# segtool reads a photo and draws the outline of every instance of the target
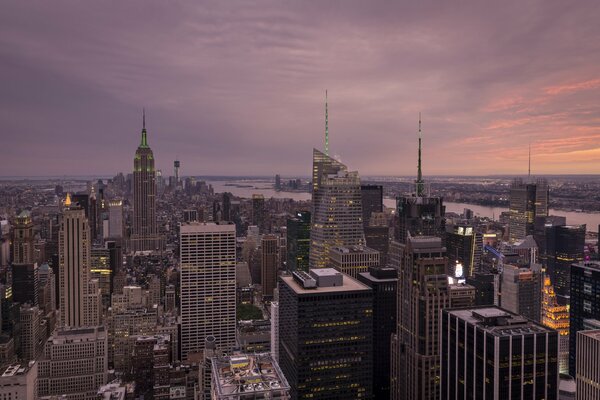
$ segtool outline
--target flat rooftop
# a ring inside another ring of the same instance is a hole
[[[600,340],[600,329],[597,329],[593,330],[586,330],[577,332],[578,334],[587,336],[596,340]]]
[[[225,232],[235,232],[235,225],[231,223],[219,223],[219,224],[212,222],[201,222],[194,221],[190,222],[185,222],[181,223],[180,228],[180,233],[202,233]]]
[[[259,398],[270,398],[274,395],[288,394],[290,387],[279,366],[269,353],[253,354],[248,354],[242,353],[224,357],[216,357],[212,359],[212,374],[214,391],[217,396],[212,398],[221,399],[256,398],[252,396],[270,393],[272,396]]]
[[[336,270],[333,270],[337,273],[341,273],[343,281],[342,286],[333,286],[310,288],[306,289],[304,288],[294,280],[292,276],[281,276],[282,281],[284,282],[298,294],[315,294],[351,291],[371,290],[369,287],[356,280],[351,277]],[[323,268],[321,269],[311,269],[311,272],[318,271],[318,274],[322,274],[327,277],[331,272],[325,270],[332,270],[329,268]]]
[[[554,330],[527,319],[524,317],[498,307],[482,306],[484,307],[471,307],[469,308],[448,310],[448,313],[476,326],[495,336],[507,336],[531,334],[550,332],[555,332]]]
[[[373,249],[366,246],[362,246],[356,245],[354,246],[345,246],[333,247],[330,251],[338,253],[347,254],[379,254],[379,251]]]

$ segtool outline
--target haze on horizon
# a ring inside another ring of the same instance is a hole
[[[559,1],[462,2],[460,7],[446,2],[235,2],[167,2],[141,1],[119,2],[4,2],[0,14],[0,118],[2,153],[0,165],[3,176],[78,175],[105,175],[131,171],[140,135],[142,106],[147,110],[148,141],[165,176],[172,173],[173,159],[181,159],[183,175],[310,175],[312,147],[324,147],[324,92],[329,91],[330,151],[363,176],[415,175],[418,113],[423,112],[424,175],[497,175],[526,173],[529,142],[532,150],[532,174],[600,174],[600,9],[594,1],[569,2]]]

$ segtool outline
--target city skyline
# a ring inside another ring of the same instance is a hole
[[[532,174],[600,174],[599,130],[596,104],[600,96],[600,78],[596,70],[600,57],[597,22],[600,11],[592,2],[578,3],[577,8],[560,2],[515,2],[499,5],[470,4],[460,8],[448,5],[348,4],[343,7],[315,5],[211,3],[204,7],[184,3],[164,5],[135,2],[120,5],[56,3],[50,4],[11,3],[0,16],[0,50],[5,87],[0,97],[4,145],[12,151],[3,159],[3,176],[69,175],[110,174],[130,170],[130,155],[139,141],[142,106],[147,108],[148,130],[156,156],[157,168],[170,175],[174,159],[182,160],[182,175],[273,175],[310,175],[309,159],[311,148],[324,148],[325,114],[325,89],[329,94],[329,126],[331,155],[343,155],[342,161],[363,175],[411,175],[415,174],[418,112],[423,112],[424,175],[455,175],[526,174],[529,141],[532,147]]]

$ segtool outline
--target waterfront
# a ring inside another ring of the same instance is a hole
[[[257,179],[253,180],[248,180],[232,181],[222,180],[206,181],[212,185],[216,193],[225,192],[231,192],[233,195],[244,198],[251,198],[253,194],[261,194],[267,198],[289,198],[298,201],[305,201],[311,199],[311,194],[307,192],[291,192],[277,191],[273,189],[272,183]],[[568,224],[577,225],[586,223],[588,231],[597,232],[600,224],[600,213],[588,213],[550,209],[550,215],[565,216]],[[461,215],[466,207],[473,211],[475,216],[493,218],[497,220],[502,212],[507,211],[507,208],[485,206],[472,204],[445,202],[446,212],[454,212]],[[391,208],[395,207],[395,200],[390,198],[385,198],[384,201],[385,206]]]

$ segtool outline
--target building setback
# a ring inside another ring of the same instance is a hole
[[[372,400],[373,324],[373,292],[369,287],[344,274],[332,269],[313,269],[308,273],[301,271],[294,272],[292,276],[280,276],[279,295],[279,364],[290,385],[292,399],[312,399],[343,400],[359,398]]]
[[[468,399],[485,399],[490,400],[511,399],[534,400],[556,400],[558,395],[558,332],[501,308],[484,306],[472,308],[440,310],[441,400]]]

